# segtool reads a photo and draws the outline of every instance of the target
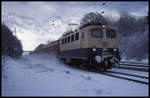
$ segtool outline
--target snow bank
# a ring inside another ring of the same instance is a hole
[[[8,57],[4,60],[2,57],[2,96],[148,96],[148,86],[143,84],[136,83],[107,76],[91,72],[89,72],[82,70],[75,69],[64,64],[63,64],[58,60],[54,57],[47,57],[35,55],[31,56],[32,55],[23,55],[21,59],[15,60],[12,59]]]

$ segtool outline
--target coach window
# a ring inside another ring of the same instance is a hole
[[[52,47],[50,47],[50,51],[52,51]]]
[[[79,40],[79,33],[76,33],[75,40]]]
[[[54,46],[52,46],[51,48],[52,52],[54,50]]]
[[[56,49],[56,44],[53,49],[54,52]]]
[[[65,38],[65,45],[67,42],[67,38]]]
[[[74,35],[71,35],[71,42],[74,41]]]
[[[62,39],[62,44],[64,44],[64,39]]]
[[[68,38],[68,43],[70,43],[70,35]]]
[[[84,38],[84,32],[82,32],[82,34],[81,38]]]

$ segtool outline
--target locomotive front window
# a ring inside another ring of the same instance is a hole
[[[111,29],[107,29],[106,32],[107,39],[108,38],[115,38],[116,36],[116,31]]]
[[[98,37],[99,38],[103,37],[103,33],[102,29],[98,28],[93,28],[95,29],[91,29],[91,35],[94,37]]]

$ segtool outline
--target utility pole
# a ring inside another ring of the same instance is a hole
[[[41,36],[42,42],[44,38],[44,34],[43,31]]]
[[[16,31],[16,26],[15,29],[15,35],[17,38]]]

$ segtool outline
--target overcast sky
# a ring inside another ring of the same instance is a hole
[[[23,49],[26,50],[32,50],[41,43],[45,43],[49,40],[55,40],[59,38],[67,28],[67,24],[71,22],[78,23],[79,25],[80,20],[83,16],[85,14],[89,12],[100,12],[104,11],[105,13],[102,15],[104,16],[108,15],[113,16],[114,20],[119,18],[119,12],[122,11],[126,11],[130,13],[139,17],[139,16],[143,16],[147,15],[148,11],[148,2],[144,1],[145,2],[139,2],[137,1],[133,2],[127,1],[129,2],[110,2],[112,1],[106,2],[89,2],[91,1],[85,2],[80,2],[82,1],[78,2],[2,2],[2,22],[6,24],[14,33],[14,31],[15,26],[17,29],[17,36],[21,41],[23,45]],[[102,4],[105,3],[105,5]]]

